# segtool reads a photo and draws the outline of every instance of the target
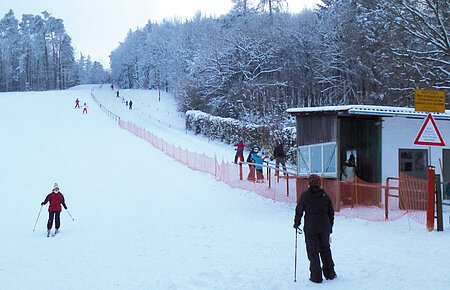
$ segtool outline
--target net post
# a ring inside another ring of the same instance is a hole
[[[443,231],[443,220],[442,205],[441,188],[440,175],[436,175],[435,181],[436,183],[436,189],[435,193],[436,193],[436,216],[437,222],[436,220],[437,226],[437,231]]]
[[[427,205],[426,222],[426,226],[428,231],[433,231],[434,227],[435,204],[435,169],[433,166],[429,166],[428,169],[428,176],[427,180],[428,184],[427,189]]]
[[[241,182],[243,179],[243,169],[242,162],[239,162],[239,175]]]

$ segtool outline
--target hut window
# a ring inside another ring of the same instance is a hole
[[[324,143],[311,145],[301,146],[298,147],[298,174],[304,176],[313,173],[319,174],[323,176],[330,177],[337,177],[336,150],[336,142],[330,142],[328,143]]]

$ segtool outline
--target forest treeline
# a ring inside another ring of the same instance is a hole
[[[109,82],[109,74],[99,62],[94,61],[88,56],[81,55],[76,59],[70,36],[66,33],[63,20],[54,17],[45,10],[41,15],[24,14],[19,21],[11,10],[0,19],[0,92],[17,91],[42,90],[65,89],[80,84]]]
[[[65,30],[63,21],[44,11],[41,15],[22,15],[20,22],[10,10],[0,21],[0,91],[13,91],[63,89],[79,84],[108,82],[112,81],[122,88],[159,89],[173,93],[177,97],[182,111],[199,110],[217,116],[234,118],[254,123],[283,127],[288,118],[285,109],[292,107],[355,104],[374,104],[412,107],[415,88],[444,90],[448,92],[450,87],[450,2],[443,0],[325,0],[317,9],[288,14],[285,0],[232,0],[234,7],[225,15],[218,18],[203,16],[200,12],[190,20],[171,19],[156,23],[149,21],[145,27],[130,32],[117,48],[112,51],[110,76],[100,64],[83,55],[76,59],[70,37]]]
[[[288,119],[285,110],[290,107],[355,104],[374,104],[400,106],[413,106],[414,88],[448,90],[450,86],[450,45],[448,32],[450,28],[450,1],[438,0],[327,0],[317,9],[294,14],[285,13],[283,0],[263,0],[254,5],[246,0],[233,0],[233,8],[227,15],[217,18],[202,16],[199,12],[193,19],[183,21],[175,19],[156,23],[149,21],[145,27],[129,33],[127,37],[111,55],[111,76],[120,87],[131,88],[158,89],[172,92],[177,96],[181,110],[198,110],[222,117],[230,117],[255,123],[281,124]]]

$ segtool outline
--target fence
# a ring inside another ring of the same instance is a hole
[[[369,183],[357,178],[351,181],[345,181],[322,178],[322,185],[332,200],[336,215],[363,219],[371,221],[388,221],[397,220],[406,215],[410,217],[418,223],[425,224],[426,216],[426,181],[400,174],[400,178],[389,178],[384,185],[380,183]],[[212,157],[187,150],[169,143],[143,128],[122,119],[107,109],[96,98],[92,91],[91,94],[92,98],[107,115],[116,121],[120,127],[145,140],[174,159],[194,170],[207,173],[232,187],[252,191],[263,197],[286,203],[297,203],[297,194],[307,189],[306,179],[299,177],[294,174],[278,175],[273,165],[267,164],[262,165],[266,168],[264,179],[259,181],[254,179],[247,163],[241,166],[218,160],[217,157]]]
[[[282,178],[276,182],[271,182],[270,188],[266,179],[264,182],[250,182],[241,180],[241,175],[249,176],[250,172],[248,166],[243,166],[241,174],[239,166],[223,161],[219,162],[216,157],[212,157],[187,150],[173,145],[158,137],[152,133],[130,122],[119,119],[118,123],[120,127],[132,133],[136,136],[145,140],[174,159],[184,164],[190,168],[199,171],[211,174],[217,179],[231,186],[232,187],[256,192],[258,194],[276,201],[296,203],[295,188],[295,180],[292,179]],[[285,192],[293,193],[290,195]]]

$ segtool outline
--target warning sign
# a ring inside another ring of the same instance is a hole
[[[436,112],[445,113],[445,92],[436,90],[425,90],[415,89],[415,111],[430,112]]]
[[[441,135],[434,119],[431,114],[428,114],[428,115],[419,132],[414,142],[415,145],[438,146],[445,146],[445,143]]]

